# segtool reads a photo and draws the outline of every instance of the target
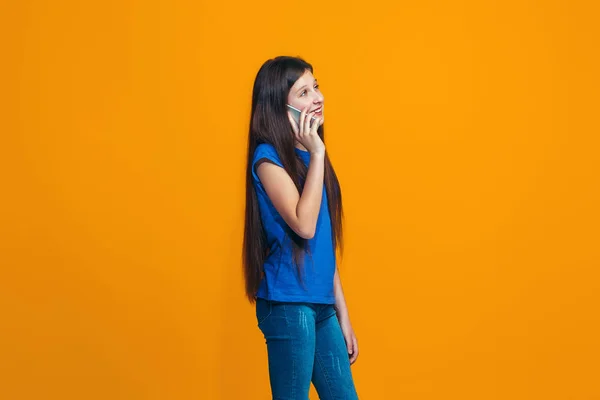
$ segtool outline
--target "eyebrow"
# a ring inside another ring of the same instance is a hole
[[[307,86],[308,85],[304,85],[295,92],[297,93],[301,90]],[[314,82],[315,83],[317,83],[317,79],[315,77]]]

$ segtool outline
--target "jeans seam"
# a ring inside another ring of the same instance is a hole
[[[267,315],[258,322],[259,327],[271,314],[272,312],[272,305],[270,301],[268,300],[266,300],[266,301],[268,305],[268,311]]]
[[[324,366],[323,362],[321,361],[321,357],[319,352],[318,349],[315,349],[315,353],[317,361],[321,367],[322,370],[325,377],[325,380],[327,384],[327,386],[331,399],[335,399],[332,391],[331,386],[330,380],[326,369]]]
[[[292,377],[291,392],[292,390],[291,397],[295,399],[296,379],[296,348],[293,337],[292,340]],[[286,305],[282,303],[283,314],[284,312],[284,318],[286,322],[287,331],[290,332],[290,327],[289,322],[287,316]]]

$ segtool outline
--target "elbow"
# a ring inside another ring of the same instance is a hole
[[[308,240],[313,239],[314,235],[315,237],[315,232],[314,230],[302,236],[304,239]]]
[[[315,235],[316,231],[316,227],[309,227],[311,228],[307,228],[299,229],[295,231],[298,235],[304,239],[308,240],[312,239]]]

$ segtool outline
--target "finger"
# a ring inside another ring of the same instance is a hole
[[[317,117],[316,118],[313,122],[311,128],[312,131],[316,133],[318,128],[321,124],[321,118]]]
[[[309,133],[311,129],[311,121],[312,113],[306,115],[304,123],[304,132]]]
[[[293,132],[296,134],[298,133],[299,129],[298,125],[291,115],[291,113],[289,112],[287,112],[288,118],[292,127]]]
[[[304,108],[301,112],[299,119],[299,133],[302,134],[308,131],[305,131],[305,124],[306,116],[308,108]]]
[[[355,336],[352,336],[350,340],[348,342],[348,349],[350,365],[354,363],[358,355],[358,348],[356,338]]]
[[[310,104],[303,109],[303,111],[305,111],[304,128],[305,128],[304,132],[307,134],[310,132],[312,120],[313,113],[309,111],[310,109]]]

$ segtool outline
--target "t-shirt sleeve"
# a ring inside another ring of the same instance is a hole
[[[254,153],[252,164],[252,174],[255,181],[259,184],[260,180],[256,172],[256,167],[263,161],[268,161],[283,168],[283,165],[274,147],[271,144],[263,143],[258,145]]]

